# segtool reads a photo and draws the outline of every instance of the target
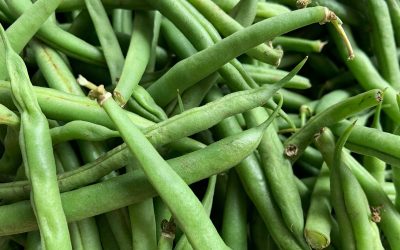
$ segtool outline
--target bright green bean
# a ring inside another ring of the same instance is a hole
[[[157,249],[160,250],[172,250],[173,248],[173,241],[175,237],[176,225],[175,225],[173,217],[171,217],[171,218],[168,222],[167,220],[163,220],[161,224],[162,230],[162,231],[158,245]]]
[[[240,0],[234,7],[231,11],[230,14],[234,19],[244,27],[250,26],[254,21],[257,11],[257,6],[258,0]]]
[[[83,121],[76,120],[69,122],[64,125],[52,128],[50,131],[51,136],[53,145],[63,142],[77,139],[91,141],[102,141],[111,138],[115,137],[119,137],[119,133],[115,130],[111,130],[103,126]]]
[[[179,89],[181,91],[197,82],[237,56],[258,44],[289,31],[315,22],[330,21],[326,19],[327,9],[320,7],[314,7],[300,10],[274,17],[258,23],[235,33],[212,46],[178,63],[152,85],[148,89],[149,92],[160,106],[164,106],[175,97],[175,93],[167,94],[165,91],[156,93],[154,90],[159,89],[159,86],[163,86],[163,89]],[[283,23],[286,25],[280,25],[278,29],[274,27],[279,23]],[[296,22],[283,22],[283,20],[296,20]],[[179,86],[180,83],[185,83],[186,87]]]
[[[371,90],[347,99],[334,105],[315,116],[303,127],[289,138],[285,142],[285,152],[286,156],[293,160],[297,159],[302,153],[306,147],[312,140],[313,135],[322,127],[331,125],[351,115],[359,112],[367,108],[369,108],[379,104],[382,100],[382,92],[379,90]]]
[[[344,164],[351,169],[361,186],[367,196],[371,209],[375,209],[376,212],[374,220],[379,221],[380,219],[379,225],[391,246],[397,247],[399,244],[399,238],[398,238],[400,227],[400,215],[385,193],[380,183],[378,183],[364,168],[346,151],[342,153]],[[316,141],[317,145],[324,157],[326,161],[332,160],[332,151],[334,147],[334,142],[333,135],[328,129],[324,129]]]
[[[56,179],[56,167],[51,145],[51,139],[47,121],[38,104],[31,85],[26,67],[23,61],[12,48],[8,40],[4,30],[0,25],[0,33],[5,49],[5,54],[7,70],[11,81],[11,87],[14,100],[18,109],[21,114],[21,121],[20,144],[24,162],[27,170],[30,182],[32,186],[32,192],[31,196],[33,205],[42,236],[44,246],[49,249],[55,249],[61,247],[67,249],[71,249],[71,244],[66,220],[62,205],[59,191]],[[49,196],[53,200],[49,203]]]
[[[320,53],[323,48],[326,44],[326,42],[323,42],[319,40],[310,40],[301,38],[297,38],[284,36],[279,36],[272,40],[273,44],[277,46],[279,46],[278,45],[282,47],[284,51],[291,51],[305,53],[311,53],[313,52]]]
[[[370,35],[371,35],[373,49],[377,58],[378,64],[378,68],[381,73],[383,78],[395,89],[400,89],[400,67],[396,52],[396,47],[393,28],[388,7],[385,0],[367,0],[365,6],[365,10],[368,16],[369,23],[371,27]]]
[[[238,250],[242,249],[245,250],[247,249],[247,206],[246,202],[247,198],[239,179],[235,171],[231,170],[229,173],[229,179],[225,201],[222,223],[221,236],[226,243],[231,249]]]
[[[400,3],[396,0],[387,0],[386,2],[388,6],[390,14],[395,38],[397,47],[400,43]]]
[[[119,32],[131,35],[132,31],[132,10],[127,10],[117,9],[112,11],[112,22],[115,32]]]
[[[103,5],[107,7],[107,9],[110,8],[134,9],[150,9],[150,8],[149,4],[140,0],[120,0],[117,2],[113,0],[102,0]],[[80,0],[67,0],[69,1],[64,1],[62,2],[57,10],[60,11],[64,12],[68,12],[74,10],[81,9],[85,7],[85,5],[84,1]]]
[[[135,12],[133,31],[125,63],[120,78],[114,91],[114,95],[121,106],[124,106],[127,101],[131,96],[139,82],[145,70],[150,58],[150,45],[152,37],[152,29],[148,27],[153,27],[154,19],[148,12]]]
[[[390,164],[394,165],[399,166],[400,162],[400,155],[398,155],[398,151],[394,149],[396,149],[400,140],[400,136],[380,131],[377,129],[360,126],[356,125],[345,146],[352,150],[362,154],[376,157]],[[343,121],[339,123],[332,126],[332,130],[334,134],[339,135],[343,133],[344,129],[349,123],[348,121]]]
[[[223,11],[216,5],[210,0],[205,1],[192,0],[188,1],[199,10],[218,30],[220,32],[226,37],[244,28],[243,26]],[[255,58],[261,61],[274,65],[279,65],[280,59],[282,56],[282,51],[276,50],[272,48],[265,44],[261,44],[247,52],[250,56]]]
[[[323,249],[330,245],[331,240],[330,236],[331,228],[331,212],[330,191],[329,170],[325,163],[321,169],[313,189],[309,208],[307,213],[305,226],[304,230],[304,234],[307,241],[310,246],[314,249]]]
[[[100,0],[85,0],[85,4],[95,28],[98,38],[102,47],[105,59],[110,72],[112,84],[116,84],[119,80],[123,69],[124,61],[124,57],[111,24],[109,20],[106,12]]]

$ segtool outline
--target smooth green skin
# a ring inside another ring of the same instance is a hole
[[[73,223],[69,223],[68,228],[69,226],[69,230],[71,237],[71,242],[73,249],[83,250],[83,248],[82,239],[78,228],[76,223],[75,222]],[[28,234],[31,233],[30,231]]]
[[[96,216],[96,222],[98,226],[99,230],[100,237],[103,249],[106,250],[111,250],[118,249],[118,245],[112,231],[111,230],[109,224],[105,215],[98,215],[100,216]]]
[[[30,44],[34,54],[36,62],[40,70],[47,80],[50,88],[53,88],[67,93],[71,93],[84,96],[84,93],[78,84],[75,78],[64,59],[57,51],[49,47],[38,41],[32,40]]]
[[[171,2],[164,1],[160,7],[164,14],[165,15],[179,26],[178,26],[185,34],[199,51],[207,48],[217,42],[221,40],[221,38],[218,32],[210,22],[206,19],[189,3],[185,1],[177,1],[172,5],[168,4]],[[241,64],[237,59],[233,59],[228,63],[222,66],[218,71],[220,74],[226,81],[231,89],[238,90],[243,90],[248,89],[251,87],[257,87],[257,85],[244,69]],[[180,85],[179,91],[181,92],[190,86]],[[156,92],[160,91],[164,92],[167,90],[162,86],[157,87],[162,89],[155,90]],[[174,91],[173,95],[176,96],[176,92],[172,89],[167,88],[170,92]]]
[[[202,203],[208,215],[210,216],[213,203],[214,196],[216,185],[217,179],[217,175],[214,175],[210,177],[208,181],[208,185],[202,200]],[[186,235],[182,235],[175,247],[174,250],[191,250],[193,249],[189,243],[187,239]],[[232,248],[228,243],[228,247]],[[227,242],[224,240],[225,244]]]
[[[271,188],[267,185],[267,181],[255,155],[251,154],[239,164],[235,168],[236,171],[248,196],[252,201],[261,215],[264,222],[275,241],[282,249],[302,249],[292,235],[290,231],[286,226],[278,207],[272,197]],[[219,137],[227,137],[241,132],[242,130],[235,117],[230,117],[221,121],[216,127]],[[209,93],[207,97],[208,101],[222,97],[220,96],[211,97]]]
[[[256,16],[257,10],[257,3],[260,1],[254,0],[241,0],[235,6],[230,13],[231,16],[239,23],[244,27],[250,26],[253,23]]]
[[[183,34],[172,22],[165,18],[163,18],[161,24],[161,33],[163,38],[165,39],[168,46],[170,50],[174,52],[179,58],[183,59],[188,57],[196,53],[197,51],[193,45],[190,42]]]
[[[356,249],[374,249],[373,238],[371,235],[373,235],[370,219],[371,218],[371,214],[368,202],[366,196],[357,180],[352,173],[350,169],[342,165],[342,150],[355,124],[353,122],[339,138],[336,143],[336,144],[333,156],[333,165],[331,165],[332,172],[336,169],[339,173],[339,182],[341,186],[341,190],[343,197],[346,212],[352,227]],[[339,220],[339,231],[343,228]]]
[[[399,108],[396,101],[396,97],[397,91],[386,81],[382,78],[369,58],[363,51],[358,48],[354,40],[350,31],[347,27],[344,27],[346,32],[353,47],[354,54],[357,56],[352,60],[347,60],[348,56],[340,37],[336,33],[334,30],[329,27],[330,34],[334,41],[343,61],[345,62],[347,66],[363,89],[367,90],[379,88],[380,89],[385,90],[384,97],[383,107],[383,111],[395,122],[400,121],[400,113]]]
[[[254,80],[255,81],[260,85],[265,84],[270,84],[274,83],[279,80],[283,77],[288,74],[288,72],[283,70],[274,69],[266,67],[262,67],[250,65],[244,65],[244,68]],[[311,84],[308,78],[296,75],[292,80],[287,83],[286,88],[301,89],[306,89],[311,87]]]
[[[372,44],[378,63],[378,69],[384,79],[394,88],[398,90],[400,89],[400,70],[399,61],[397,57],[395,39],[392,24],[388,7],[385,0],[367,0],[366,2],[364,11],[367,13],[369,24],[371,28],[370,36],[372,40]]]
[[[172,250],[173,248],[173,244],[174,238],[166,237],[163,235],[160,238],[160,239],[158,243],[157,249],[160,250]]]
[[[51,142],[51,138],[47,121],[39,106],[31,85],[26,67],[22,59],[14,52],[3,28],[0,25],[0,33],[5,49],[6,66],[11,83],[11,88],[14,101],[21,115],[20,145],[23,158],[29,179],[32,186],[31,199],[39,226],[44,246],[48,249],[72,249],[66,220],[62,205],[56,178],[56,169]]]
[[[1,104],[0,105],[0,124],[4,124],[8,126],[18,126],[20,122],[20,118],[12,111],[8,109],[8,108]]]
[[[271,190],[273,196],[276,203],[280,209],[286,225],[292,232],[298,241],[304,241],[303,233],[304,225],[304,218],[300,196],[294,178],[292,167],[289,160],[282,155],[284,148],[275,129],[271,126],[265,132],[258,149],[260,156],[261,165]],[[265,109],[257,108],[245,113],[246,123],[250,126],[256,126],[269,115],[268,114]]]
[[[101,141],[115,137],[119,137],[119,133],[106,127],[89,122],[76,120],[77,121],[72,121],[60,126],[50,129],[51,139],[52,137],[52,144],[55,145],[59,143],[79,139],[79,140],[96,141]]]
[[[346,144],[346,147],[355,152],[365,155],[373,156],[395,166],[399,166],[400,162],[400,155],[398,152],[398,146],[400,142],[400,136],[381,131],[377,129],[360,126],[356,125],[353,130]],[[340,135],[344,132],[345,128],[351,122],[343,121],[332,126],[331,125],[332,131],[335,135]]]
[[[146,67],[150,60],[151,44],[153,33],[154,19],[148,12],[144,12],[136,11],[133,26],[133,32],[125,62],[120,78],[114,91],[114,95],[120,106],[124,106],[127,101],[131,96],[143,75],[145,71]]]
[[[147,91],[142,86],[138,85],[137,85],[134,90],[132,98],[144,109],[152,115],[156,117],[157,117],[158,121],[160,121],[168,119],[163,109],[157,105],[153,99]]]
[[[96,31],[97,36],[100,42],[109,71],[111,76],[111,80],[112,84],[116,84],[120,78],[124,65],[125,60],[117,39],[107,15],[106,11],[100,0],[85,0],[85,5],[88,11]]]
[[[400,238],[400,215],[384,191],[380,183],[375,180],[362,165],[359,164],[348,152],[344,151],[342,154],[342,159],[344,163],[352,172],[357,179],[365,193],[368,199],[369,205],[377,208],[381,206],[380,213],[381,220],[379,226],[382,230],[392,248],[398,249]],[[330,130],[325,129],[326,132],[321,136],[319,140],[316,140],[316,144],[323,155],[326,161],[332,161],[332,153],[334,149],[334,137]]]
[[[314,135],[321,128],[325,126],[329,126],[353,114],[355,114],[363,110],[378,105],[382,96],[382,91],[374,89],[349,98],[334,105],[313,117],[298,131],[285,141],[285,154],[294,162],[311,142]]]
[[[165,74],[148,88],[149,92],[160,106],[164,106],[174,98],[175,94],[163,91],[156,92],[153,90],[160,90],[160,86],[163,86],[163,89],[170,89],[174,90],[179,89],[183,89],[181,83],[185,84],[186,88],[192,85],[213,72],[220,67],[249,49],[261,43],[274,37],[298,28],[317,22],[325,20],[326,9],[322,7],[316,7],[295,11],[268,19],[246,28],[233,34],[208,48],[201,51],[192,56],[177,63]],[[296,22],[286,22],[289,20],[296,20]]]
[[[115,32],[119,32],[131,35],[132,33],[132,10],[127,10],[117,9],[112,11],[112,21],[113,27]]]
[[[283,95],[284,101],[283,108],[284,106],[285,110],[292,111],[298,111],[303,104],[311,101],[309,98],[292,91],[285,89],[281,89],[279,92]],[[276,99],[274,96],[274,101],[276,101]]]
[[[247,248],[247,198],[239,179],[235,170],[231,170],[229,173],[228,185],[227,188],[223,215],[221,232],[221,236],[225,242],[231,249],[236,250],[246,250]]]
[[[64,201],[63,205],[68,219],[72,221],[78,220],[89,217],[139,202],[156,195],[156,193],[142,171],[134,171],[134,172],[113,178],[97,184],[86,186],[70,192],[66,192],[61,195]],[[212,144],[205,148],[182,156],[178,158],[167,161],[181,177],[189,184],[190,184],[213,175],[224,171],[239,163],[256,149],[261,138],[262,134],[262,128],[254,128],[235,135],[231,136]],[[0,235],[13,234],[24,232],[37,228],[36,221],[31,207],[28,200],[4,206],[0,206]],[[264,194],[263,189],[255,189],[261,193],[259,199],[264,203]],[[256,184],[252,179],[248,179],[251,185]],[[247,172],[248,168],[242,167],[242,171]],[[25,192],[29,193],[28,188],[25,186]],[[112,203],[108,202],[110,198],[114,199]],[[126,164],[118,165],[120,168]],[[265,206],[269,207],[267,200]],[[97,162],[102,162],[100,157]],[[129,162],[127,158],[125,162]]]
[[[131,122],[112,98],[108,98],[102,105],[117,127],[118,130],[132,153],[136,158],[147,177],[160,196],[169,208],[171,212],[177,220],[180,227],[186,235],[194,248],[217,249],[226,249],[226,247],[208,216],[199,201],[191,190],[175,171],[174,172],[142,133]]]
[[[54,11],[57,7],[62,1],[60,0],[53,1],[43,0],[38,0],[35,4],[31,4],[32,7],[26,9],[24,13],[7,29],[6,33],[14,50],[19,54],[26,45]],[[6,5],[11,7],[15,5],[24,5],[24,1],[4,1]],[[0,60],[4,66],[5,65],[4,60],[5,56],[4,51],[4,46],[0,44]],[[7,75],[6,67],[0,67],[0,79],[4,79]]]
[[[238,21],[231,17],[210,0],[205,1],[193,0],[188,1],[201,12],[215,27],[222,35],[226,37],[242,29],[249,25],[241,25]],[[265,44],[261,44],[245,52],[250,56],[255,58],[263,62],[268,63],[274,65],[279,65],[280,60],[282,56],[283,52],[272,48]]]
[[[349,98],[350,98],[350,94],[348,91],[342,90],[338,89],[340,90],[335,90],[330,92],[326,94],[319,100],[314,109],[316,114],[318,114],[322,112],[332,106],[342,101],[344,101]]]
[[[395,38],[396,42],[396,44],[400,44],[400,3],[396,0],[387,0],[386,2],[389,9],[390,14]]]
[[[319,40],[312,40],[301,38],[290,37],[284,36],[279,36],[272,40],[272,42],[275,46],[279,46],[278,45],[282,47],[284,51],[291,51],[305,53],[320,53],[326,43]]]
[[[330,245],[331,240],[330,235],[332,225],[331,224],[331,213],[332,207],[330,201],[330,190],[329,169],[324,163],[318,176],[312,192],[310,201],[310,205],[307,213],[305,226],[304,231],[304,235],[309,245],[314,249],[323,249]]]
[[[54,48],[70,56],[86,62],[98,65],[105,65],[105,61],[104,56],[101,50],[79,38],[73,35],[68,32],[63,30],[59,27],[51,20],[48,20],[42,24],[36,34],[41,40],[50,45]],[[10,1],[9,5],[13,7],[13,17],[15,18],[20,15],[24,13],[30,6],[31,2],[26,0],[21,1]],[[24,28],[29,27],[30,23],[28,24],[23,24]]]
[[[151,198],[143,201],[139,203],[135,204],[129,206],[129,211],[132,233],[132,245],[133,249],[156,249],[157,245],[156,234],[156,226],[154,214],[153,200]]]

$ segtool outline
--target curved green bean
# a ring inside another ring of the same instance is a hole
[[[31,198],[44,243],[42,244],[49,249],[55,249],[58,247],[62,247],[66,249],[72,249],[66,220],[62,205],[59,191],[56,179],[56,167],[51,145],[51,139],[47,121],[38,104],[31,85],[26,67],[23,61],[12,48],[8,40],[4,30],[0,25],[0,34],[5,50],[6,65],[9,76],[11,80],[11,88],[13,97],[17,107],[21,115],[21,121],[20,144],[23,158],[32,188]],[[49,197],[53,198],[49,204]]]
[[[331,125],[351,115],[378,104],[382,101],[382,92],[379,90],[371,90],[347,99],[334,105],[310,119],[310,121],[303,127],[289,138],[285,142],[285,155],[292,160],[296,160],[302,153],[308,144],[312,141],[312,137],[317,133],[320,128]]]
[[[256,0],[240,0],[234,7],[231,11],[230,14],[234,19],[244,27],[250,26],[254,21],[257,11],[257,5],[258,1]]]

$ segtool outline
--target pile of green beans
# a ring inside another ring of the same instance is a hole
[[[204,249],[263,250],[354,249],[361,250],[400,249],[400,58],[400,0],[345,1],[341,0],[98,0],[0,0],[0,249],[93,250],[173,250]]]

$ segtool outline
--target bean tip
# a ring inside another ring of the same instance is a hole
[[[298,148],[297,146],[293,144],[290,144],[286,146],[284,152],[287,157],[292,158],[297,156],[298,152]]]

